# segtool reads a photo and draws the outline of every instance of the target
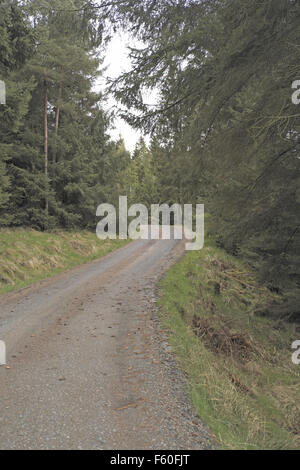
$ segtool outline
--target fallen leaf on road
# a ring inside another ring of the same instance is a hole
[[[137,408],[139,405],[140,404],[146,400],[143,399],[142,399],[138,400],[138,401],[134,403],[130,403],[119,408],[116,408],[115,411],[120,411],[132,408]]]

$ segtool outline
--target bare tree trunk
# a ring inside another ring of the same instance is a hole
[[[58,103],[58,106],[56,108],[55,127],[54,140],[53,159],[52,160],[54,165],[56,163],[57,155],[57,141],[59,124],[60,110],[60,106]],[[62,84],[60,84],[58,94],[58,98],[60,101],[62,94]]]
[[[44,94],[44,170],[46,178],[46,191],[48,191],[48,118],[47,114],[48,96],[48,89],[46,79],[44,82],[45,91]],[[48,197],[46,193],[45,200],[45,209],[47,215],[48,213]]]

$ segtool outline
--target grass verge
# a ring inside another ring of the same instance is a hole
[[[127,243],[127,241],[115,240],[99,240],[94,233],[86,231],[70,231],[40,232],[28,229],[0,229],[0,294],[21,288],[73,267],[93,260],[101,257]]]
[[[300,366],[292,363],[292,342],[300,338],[299,326],[255,315],[256,309],[263,304],[276,299],[276,295],[257,283],[254,275],[247,266],[210,243],[201,251],[189,252],[179,263],[172,268],[161,282],[160,310],[163,324],[170,332],[170,342],[181,366],[189,378],[189,391],[192,402],[199,416],[210,428],[222,449],[300,449]]]

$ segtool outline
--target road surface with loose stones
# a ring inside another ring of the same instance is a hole
[[[208,428],[195,416],[187,397],[185,380],[170,350],[167,333],[161,328],[156,309],[157,282],[170,265],[183,254],[184,243],[173,240],[137,240],[102,258],[16,292],[0,296],[0,339],[6,342],[8,368],[0,367],[0,449],[95,449],[142,450],[147,449],[174,450],[211,449],[212,445]]]

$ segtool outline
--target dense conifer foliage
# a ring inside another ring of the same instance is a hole
[[[144,43],[145,47],[131,50],[134,73],[123,74],[112,86],[115,96],[129,109],[125,116],[132,125],[152,131],[155,143],[154,157],[158,169],[158,190],[162,200],[199,201],[206,203],[206,210],[211,216],[211,227],[220,244],[233,254],[245,257],[259,270],[261,278],[274,290],[287,292],[288,307],[273,308],[273,312],[287,312],[292,319],[299,314],[300,250],[300,201],[299,197],[300,167],[299,138],[300,126],[299,107],[292,100],[292,85],[299,77],[300,3],[292,0],[236,0],[142,1],[136,7],[130,2],[119,2],[119,14],[127,19],[129,26]],[[145,89],[159,88],[161,99],[157,107],[149,106],[143,98]]]
[[[103,40],[103,24],[93,10],[85,10],[83,1],[59,0],[50,2],[36,1],[10,3],[0,0],[0,78],[5,81],[7,92],[6,106],[0,106],[0,215],[1,225],[28,226],[44,230],[58,226],[67,227],[95,227],[96,205],[108,199],[122,160],[115,157],[125,151],[123,143],[110,141],[107,131],[111,119],[103,110],[103,96],[94,91],[94,84],[100,73],[102,57],[98,53]],[[111,161],[115,162],[114,172],[110,171]]]
[[[7,105],[0,107],[0,215],[1,225],[27,225],[41,229],[62,226],[94,227],[96,204],[106,201],[116,204],[119,194],[127,194],[132,202],[205,203],[210,219],[210,228],[220,245],[233,254],[248,259],[271,289],[285,293],[288,303],[278,309],[294,318],[299,311],[300,255],[300,194],[299,190],[300,170],[299,148],[300,106],[292,102],[292,84],[300,78],[300,6],[297,0],[122,0],[101,1],[65,0],[10,2],[0,0],[0,78],[7,84]],[[150,149],[141,139],[131,159],[122,141],[113,143],[106,134],[110,119],[102,109],[103,97],[92,90],[101,66],[105,42],[119,28],[127,29],[144,46],[131,48],[132,70],[122,74],[111,86],[111,91],[126,111],[122,115],[131,125],[152,134]],[[157,89],[160,99],[156,105],[147,103],[145,90]]]

